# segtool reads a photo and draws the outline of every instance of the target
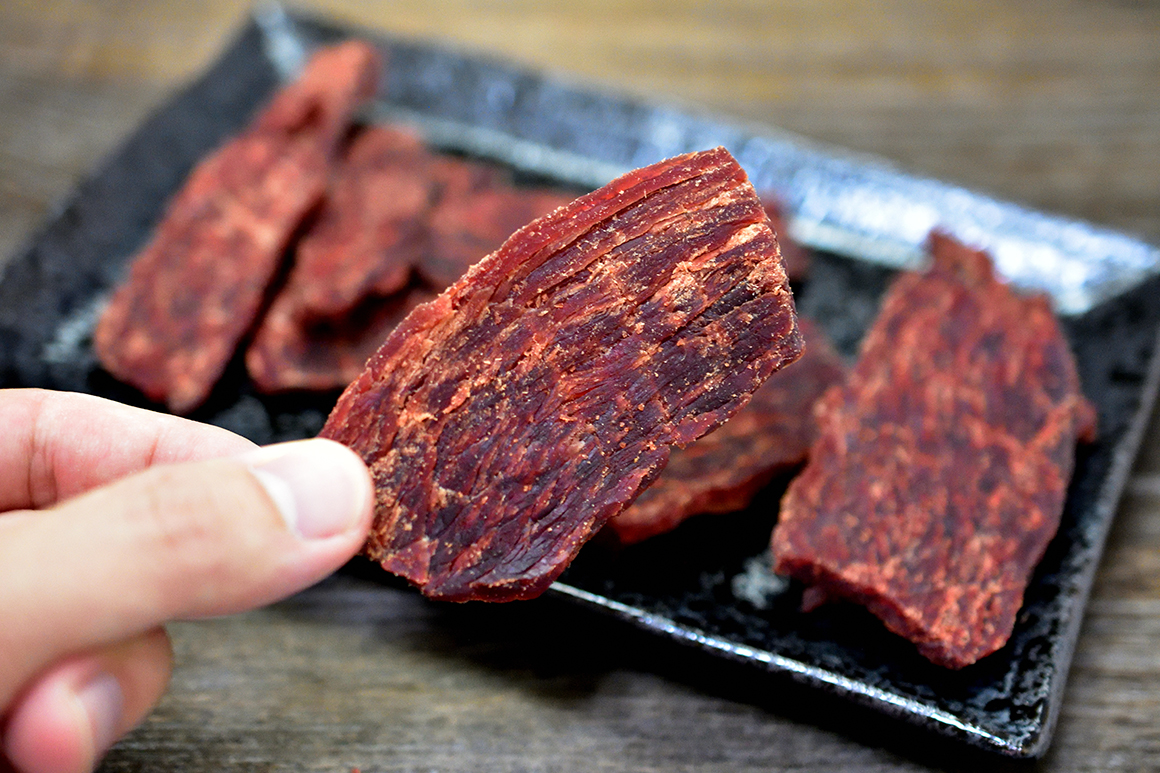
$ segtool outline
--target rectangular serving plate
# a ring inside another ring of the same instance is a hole
[[[845,354],[852,356],[894,271],[919,264],[924,237],[935,225],[994,253],[999,271],[1014,284],[1051,295],[1077,356],[1085,391],[1100,410],[1100,440],[1081,451],[1060,531],[1031,582],[1012,640],[1003,650],[958,673],[932,666],[860,608],[835,604],[805,615],[799,611],[800,588],[770,573],[765,550],[784,480],[773,484],[743,513],[692,520],[673,533],[618,552],[592,544],[550,593],[601,610],[665,637],[852,699],[906,721],[1014,758],[1040,756],[1050,741],[1085,604],[1106,535],[1160,384],[1160,251],[1136,239],[1082,222],[1036,212],[941,182],[908,175],[885,162],[825,147],[771,128],[741,125],[574,85],[479,56],[344,28],[268,4],[205,74],[155,113],[94,173],[0,276],[0,386],[36,386],[94,393],[141,405],[141,395],[111,379],[96,363],[89,343],[93,322],[115,282],[196,160],[240,128],[280,83],[298,71],[311,48],[352,35],[374,40],[386,55],[388,75],[368,119],[410,122],[437,147],[503,162],[525,177],[576,188],[594,188],[622,172],[683,152],[724,144],[737,156],[759,191],[785,202],[795,238],[818,250],[809,279],[796,289],[800,311],[818,320]],[[252,391],[237,361],[195,418],[229,428],[261,443],[311,436],[319,431],[336,395],[261,396]]]

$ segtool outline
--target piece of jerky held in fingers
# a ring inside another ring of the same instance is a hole
[[[911,640],[931,661],[954,669],[966,666],[1001,647],[1010,636],[1030,575],[1057,529],[1073,467],[1077,441],[1094,437],[1095,412],[1081,393],[1075,362],[1045,296],[1021,297],[994,277],[989,257],[936,233],[930,242],[934,261],[928,272],[902,274],[890,288],[847,382],[827,393],[818,403],[819,436],[804,470],[788,487],[771,543],[777,569],[816,587],[810,595],[848,598],[866,606],[893,631]]]
[[[416,308],[368,363],[368,368],[342,395],[321,434],[353,447],[370,466],[376,486],[376,517],[364,552],[388,570],[409,579],[431,597],[451,600],[532,598],[544,591],[597,529],[631,502],[664,466],[671,445],[686,445],[731,417],[772,373],[801,354],[792,298],[774,235],[745,173],[724,148],[674,158],[630,173],[521,229],[434,301]]]
[[[817,433],[812,408],[817,399],[830,387],[843,381],[846,367],[821,328],[802,316],[798,320],[806,346],[801,358],[773,375],[754,393],[750,402],[720,427],[685,448],[672,450],[667,466],[653,484],[622,513],[612,518],[604,529],[625,546],[670,531],[689,518],[699,514],[732,512],[746,508],[759,490],[778,474],[789,472],[804,462]]]
[[[180,414],[195,408],[207,397],[242,338],[251,329],[292,235],[323,196],[339,143],[347,132],[355,109],[374,92],[381,65],[375,49],[366,43],[348,42],[321,50],[311,58],[299,79],[276,94],[245,131],[199,163],[169,205],[151,240],[134,260],[127,279],[114,294],[95,331],[95,349],[102,364],[109,372]]]

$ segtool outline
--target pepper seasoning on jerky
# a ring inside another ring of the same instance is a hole
[[[203,403],[242,338],[252,327],[294,231],[322,198],[337,149],[358,106],[373,94],[381,65],[374,47],[354,40],[321,50],[312,57],[299,79],[281,90],[245,131],[200,162],[170,204],[152,239],[134,260],[127,281],[117,289],[95,330],[95,348],[102,365],[114,376],[137,387],[150,399],[165,402],[173,412],[185,413]]]
[[[802,465],[817,433],[812,413],[813,404],[828,388],[843,381],[846,367],[824,332],[810,320],[799,316],[798,320],[806,348],[800,359],[771,376],[753,395],[751,400],[722,426],[683,449],[674,449],[661,475],[625,511],[611,519],[605,528],[622,545],[633,544],[672,530],[693,515],[738,511],[747,507],[758,491],[777,475]]]
[[[560,574],[588,538],[632,501],[663,468],[671,445],[686,445],[728,419],[775,370],[799,357],[802,345],[790,292],[774,235],[745,173],[721,148],[671,159],[631,173],[522,228],[433,302],[418,307],[396,328],[359,378],[344,392],[320,434],[351,446],[370,465],[376,486],[376,517],[364,552],[435,599],[504,601],[537,596]]]
[[[803,472],[789,485],[771,543],[776,571],[797,577],[826,596],[847,598],[864,605],[935,664],[961,669],[1002,647],[1010,637],[1029,577],[1058,527],[1073,466],[1076,442],[1094,440],[1095,412],[1081,392],[1075,362],[1046,297],[1021,297],[995,278],[989,257],[936,232],[929,241],[934,264],[927,272],[902,274],[890,289],[846,385],[831,389],[817,405],[820,434]]]

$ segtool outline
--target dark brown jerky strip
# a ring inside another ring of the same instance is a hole
[[[344,387],[356,377],[392,329],[417,304],[433,297],[432,293],[407,291],[415,264],[426,245],[425,221],[436,187],[430,171],[435,161],[417,136],[404,130],[373,126],[354,135],[332,179],[320,212],[297,246],[293,268],[262,321],[246,354],[247,371],[260,391],[271,392],[299,389],[324,390]]]
[[[777,570],[821,587],[824,593],[861,602],[934,663],[960,669],[1001,647],[1009,638],[1028,578],[1057,528],[1073,466],[1076,440],[1093,437],[1094,411],[1082,395],[1073,358],[1045,297],[1020,297],[994,278],[988,257],[937,234],[932,237],[933,267],[926,273],[904,273],[890,289],[846,385],[829,391],[818,404],[820,435],[804,471],[790,484],[771,543]]]
[[[611,519],[605,528],[624,546],[671,530],[690,517],[705,513],[726,513],[746,508],[756,493],[776,475],[800,466],[817,434],[811,407],[826,389],[843,381],[846,367],[822,330],[808,319],[798,317],[806,346],[803,357],[775,374],[754,393],[750,402],[719,428],[685,448],[673,450],[666,467],[654,483],[625,511]]]
[[[428,245],[418,266],[420,273],[433,285],[441,289],[452,284],[473,264],[498,247],[518,228],[570,202],[572,197],[552,190],[513,187],[505,183],[494,183],[489,185],[478,186],[466,191],[444,194],[430,216]]]
[[[436,188],[431,170],[433,159],[418,136],[400,129],[372,126],[356,134],[336,173],[317,218],[297,247],[293,269],[280,298],[304,318],[331,319],[347,314],[371,294],[386,296],[405,288],[425,247],[425,220],[434,201]]]
[[[263,321],[260,333],[246,353],[247,370],[258,389],[267,393],[292,390],[324,391],[344,388],[362,373],[370,356],[374,354],[397,324],[416,306],[434,299],[436,295],[419,282],[385,298],[371,296],[353,311],[333,320],[304,321],[285,305],[276,301]]]
[[[773,233],[745,174],[726,151],[720,149],[678,157],[629,174],[524,227],[433,302],[417,307],[391,335],[363,373],[343,394],[321,434],[352,446],[370,465],[376,486],[376,519],[364,552],[435,598],[506,600],[532,597],[544,591],[590,536],[634,498],[663,467],[671,444],[686,445],[729,418],[771,373],[801,353],[793,304]]]
[[[792,281],[804,280],[809,272],[811,261],[810,251],[789,237],[787,222],[784,215],[784,209],[780,202],[772,197],[767,196],[762,198],[766,214],[770,219],[772,228],[777,236],[782,255],[786,265],[787,274]]]
[[[209,393],[243,335],[251,328],[292,234],[323,195],[335,152],[357,106],[373,93],[380,66],[374,47],[350,41],[316,53],[297,82],[280,91],[246,131],[201,162],[169,206],[154,235],[133,263],[127,281],[117,290],[95,330],[95,346],[102,365],[116,377],[136,386],[152,400],[165,401],[174,412],[185,412],[199,405]]]
[[[318,221],[303,238],[290,279],[274,301],[246,355],[247,368],[257,387],[265,393],[298,389],[325,390],[345,387],[355,378],[392,329],[415,306],[452,284],[469,266],[500,246],[514,230],[570,199],[558,193],[512,187],[496,167],[462,159],[430,156],[413,134],[372,126],[357,136],[336,175]]]
[[[436,155],[430,172],[438,188],[439,201],[457,201],[475,192],[498,186],[511,185],[510,175],[508,171],[496,165],[476,160],[446,155]],[[510,235],[511,231],[502,238]]]

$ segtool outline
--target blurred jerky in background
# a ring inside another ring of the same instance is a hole
[[[337,152],[357,107],[374,93],[381,65],[375,48],[365,43],[349,42],[318,51],[297,81],[281,90],[243,133],[200,162],[168,207],[152,238],[132,264],[128,280],[116,291],[95,332],[95,348],[103,366],[116,377],[138,388],[150,399],[164,402],[176,413],[188,412],[205,400],[242,338],[253,326],[294,232],[323,197]]]
[[[398,322],[418,304],[430,300],[523,225],[570,200],[564,193],[514,186],[500,168],[456,157],[434,155],[414,134],[399,128],[371,126],[356,133],[333,180],[318,216],[301,238],[286,285],[279,291],[246,354],[246,367],[258,389],[267,392],[301,389],[325,390],[346,387],[362,370],[366,362]]]
[[[430,217],[430,241],[419,267],[422,276],[435,286],[443,288],[457,280],[470,266],[502,244],[507,237],[536,218],[570,202],[572,197],[557,191],[519,188],[493,182],[466,190],[456,190],[443,196]]]
[[[409,131],[373,125],[356,133],[334,175],[317,217],[298,244],[289,280],[277,299],[283,306],[291,305],[294,313],[304,318],[325,319],[348,313],[369,295],[387,296],[404,288],[424,247],[425,219],[435,197],[435,186],[429,170],[434,160],[419,137]]]
[[[903,273],[890,288],[846,384],[827,393],[818,404],[819,434],[804,471],[790,484],[771,543],[777,569],[817,588],[806,597],[837,596],[864,604],[893,631],[913,641],[929,660],[951,668],[961,668],[1000,648],[1009,638],[1030,574],[1057,529],[1073,467],[1076,441],[1094,437],[1095,413],[1081,393],[1074,359],[1046,298],[1018,296],[994,277],[989,257],[935,233],[931,239],[933,266],[924,273]]]

